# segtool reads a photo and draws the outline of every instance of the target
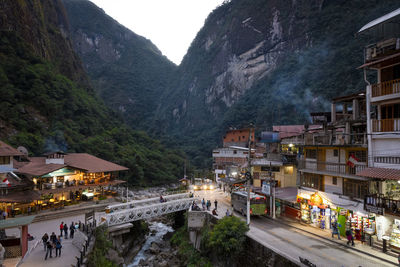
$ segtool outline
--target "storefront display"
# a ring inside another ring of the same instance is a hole
[[[307,203],[301,203],[301,219],[302,221],[307,223],[311,223],[310,211],[309,207]]]
[[[391,248],[398,249],[400,249],[400,220],[396,219],[394,219],[393,227],[390,238],[390,244]]]

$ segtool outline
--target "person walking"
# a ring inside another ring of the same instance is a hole
[[[45,233],[42,238],[42,240],[44,247],[44,251],[46,251],[47,245],[47,243],[49,239],[49,237],[47,233]]]
[[[217,206],[218,202],[216,199],[214,202],[215,206],[215,210],[217,210]]]
[[[206,203],[207,211],[209,211],[211,206],[211,201],[209,200],[207,200],[207,205]]]
[[[53,244],[49,241],[48,240],[46,244],[47,248],[46,254],[45,256],[45,260],[47,260],[48,256],[51,258],[52,258],[52,254]]]
[[[50,237],[50,239],[51,243],[55,244],[57,238],[54,232],[53,231]]]
[[[202,208],[204,212],[206,205],[206,203],[203,197],[201,204],[202,204]]]
[[[339,240],[341,240],[339,231],[338,227],[340,227],[340,223],[339,226],[337,221],[334,221],[332,224],[332,237],[333,239],[336,234],[337,234]]]
[[[65,223],[63,227],[63,228],[65,235],[64,234],[66,240],[67,238],[68,240],[68,227],[66,223]]]
[[[348,239],[347,244],[348,245],[349,245],[351,241],[353,247],[354,245],[354,238],[352,234],[352,231],[353,230],[349,229],[346,231],[347,241]]]
[[[70,238],[73,239],[74,238],[75,226],[74,227],[73,222],[70,227]]]
[[[63,235],[64,222],[61,222],[60,227],[59,225],[60,233],[61,238],[63,236],[62,233]]]
[[[56,241],[55,245],[56,251],[56,257],[59,256],[60,258],[61,254],[61,247],[62,249],[61,241],[61,237],[59,236]]]

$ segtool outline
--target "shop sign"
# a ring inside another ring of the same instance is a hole
[[[380,215],[384,215],[384,208],[382,207],[378,207],[371,205],[365,204],[365,210],[371,213],[379,214]]]
[[[341,209],[339,214],[345,216],[347,215],[348,210],[346,209]]]
[[[270,195],[271,188],[269,183],[265,182],[263,182],[261,191],[263,191],[261,192],[267,195]]]

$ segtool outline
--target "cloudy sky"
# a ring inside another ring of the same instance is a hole
[[[162,52],[166,56],[176,64],[180,64],[181,61],[192,41],[203,25],[205,20],[210,12],[225,0],[90,0],[105,11],[109,15],[120,23],[134,32],[151,40]]]

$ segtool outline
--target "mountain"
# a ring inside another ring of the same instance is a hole
[[[82,65],[79,57],[73,51],[66,12],[61,1],[33,0],[20,0],[16,1],[0,1],[0,138],[15,146],[23,145],[34,155],[53,150],[63,150],[67,152],[86,152],[131,168],[126,177],[131,184],[152,185],[174,182],[182,176],[183,156],[181,152],[165,148],[159,141],[152,139],[143,132],[132,130],[124,124],[120,116],[105,105],[105,102],[98,97]]]
[[[355,37],[355,33],[366,23],[397,8],[399,2],[391,0],[338,0],[332,1],[318,0],[232,0],[226,2],[211,13],[186,54],[170,87],[165,93],[159,105],[155,121],[166,132],[180,137],[182,147],[200,164],[208,163],[203,159],[210,159],[210,150],[221,142],[219,138],[228,127],[237,127],[246,126],[252,123],[260,130],[279,124],[302,124],[310,121],[310,111],[329,111],[331,98],[365,89],[362,71],[356,69],[363,63],[363,46],[366,41],[363,36]]]
[[[87,0],[64,0],[72,24],[74,45],[93,81],[100,89],[100,95],[116,110],[120,112],[131,127],[139,127],[160,138],[171,147],[181,147],[197,167],[211,167],[211,149],[221,144],[220,137],[227,128],[255,125],[259,131],[275,124],[301,124],[310,121],[310,111],[329,111],[330,98],[359,91],[365,88],[362,72],[356,68],[362,64],[364,37],[354,35],[366,23],[397,8],[398,3],[394,0],[278,0],[236,0],[226,1],[209,15],[203,27],[197,35],[180,65],[175,67],[147,40],[124,28]],[[153,64],[136,64],[147,60]],[[138,105],[138,100],[145,105]]]
[[[71,35],[75,50],[84,62],[84,66],[100,95],[110,107],[122,114],[127,123],[137,129],[149,129],[155,111],[157,107],[159,97],[168,87],[168,82],[178,67],[166,58],[151,41],[132,32],[104,13],[105,12],[88,0],[63,0],[71,26]]]

